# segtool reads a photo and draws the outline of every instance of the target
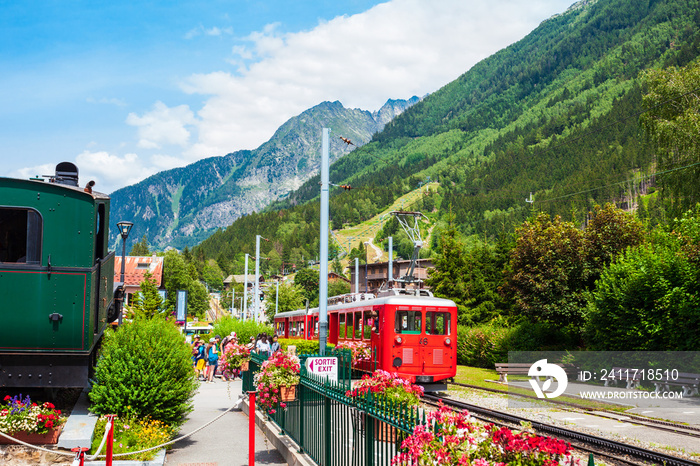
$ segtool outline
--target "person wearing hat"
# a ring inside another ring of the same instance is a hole
[[[204,379],[205,359],[205,346],[201,339],[199,335],[196,335],[193,337],[194,341],[192,345],[192,357],[194,365],[196,375],[197,379]]]
[[[213,383],[213,378],[218,365],[219,354],[217,346],[217,339],[214,337],[210,338],[206,353],[207,359],[207,365],[205,378],[206,378],[208,383]]]

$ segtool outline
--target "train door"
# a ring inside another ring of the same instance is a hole
[[[451,339],[452,327],[452,316],[447,308],[427,308],[425,316],[425,332],[424,343],[421,347],[423,353],[422,358],[424,362],[425,368],[423,372],[427,374],[440,374],[444,373],[450,369],[454,363],[451,348],[456,343]],[[449,340],[450,344],[446,344]]]
[[[338,312],[333,312],[328,315],[329,319],[329,323],[328,342],[332,344],[337,345],[338,341]]]
[[[372,354],[373,354],[373,362],[379,363],[382,359],[382,348],[380,335],[380,316],[383,317],[383,306],[374,306],[372,311],[365,311],[365,317],[364,336],[369,342]]]
[[[423,340],[422,330],[423,328],[423,314],[420,307],[416,307],[401,306],[395,311],[394,324],[394,328],[395,338],[393,342],[392,365],[397,372],[406,375],[412,375],[420,373],[423,367],[423,358],[425,353],[422,348]]]

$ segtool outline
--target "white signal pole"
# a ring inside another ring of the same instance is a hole
[[[320,354],[325,355],[326,351],[328,327],[327,305],[328,283],[328,252],[329,208],[329,136],[330,130],[327,128],[322,128],[322,148],[320,174],[321,180],[320,207],[320,266],[319,289],[319,336]]]
[[[255,273],[254,292],[254,296],[253,300],[254,304],[254,311],[255,321],[258,322],[259,318],[259,269],[260,247],[260,235],[256,235],[256,242]]]
[[[248,264],[249,254],[245,254],[245,275],[244,282],[243,315],[243,320],[247,320],[247,312],[248,278]]]

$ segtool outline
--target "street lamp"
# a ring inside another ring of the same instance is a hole
[[[123,241],[122,255],[120,280],[122,284],[123,294],[122,303],[122,307],[118,315],[118,325],[122,324],[123,309],[123,305],[126,298],[125,281],[125,271],[126,241],[133,226],[133,223],[128,221],[121,221],[117,223],[118,229]]]

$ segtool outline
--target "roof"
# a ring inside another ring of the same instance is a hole
[[[225,284],[229,284],[234,282],[242,285],[245,281],[245,274],[241,274],[239,275],[229,275],[224,281]],[[255,274],[248,274],[248,283],[255,283]],[[264,281],[263,275],[260,275],[260,282]]]
[[[143,282],[145,273],[149,271],[156,283],[157,287],[161,287],[163,283],[163,278],[164,258],[155,256],[126,256],[125,261],[125,277],[124,279],[125,285],[138,286]],[[114,279],[115,282],[121,282],[121,270],[122,256],[116,256],[114,264],[115,268]]]

